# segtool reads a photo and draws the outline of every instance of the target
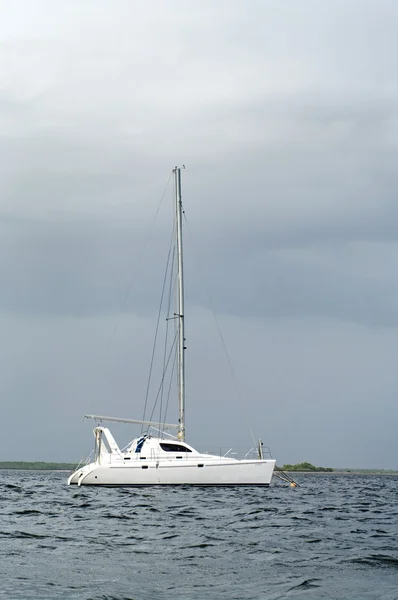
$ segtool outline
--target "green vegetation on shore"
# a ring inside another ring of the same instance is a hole
[[[334,470],[333,468],[323,467],[317,467],[308,462],[303,462],[293,465],[289,464],[283,465],[282,470],[285,471],[299,471],[304,472],[302,471],[315,472],[333,472]]]
[[[76,463],[63,463],[41,462],[33,462],[11,461],[4,461],[0,463],[0,469],[27,470],[74,470],[76,467]]]

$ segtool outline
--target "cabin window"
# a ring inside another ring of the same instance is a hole
[[[161,447],[163,451],[168,452],[175,452],[173,453],[180,452],[192,452],[190,449],[180,444],[170,443],[160,443],[160,447]]]

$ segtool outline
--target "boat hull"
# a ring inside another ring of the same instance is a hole
[[[269,486],[271,481],[275,464],[275,460],[236,460],[229,462],[224,460],[223,462],[203,461],[189,464],[185,463],[163,464],[163,461],[151,461],[144,465],[140,464],[114,464],[104,465],[92,463],[78,470],[69,477],[68,484],[122,487],[126,487],[162,485],[227,486]]]

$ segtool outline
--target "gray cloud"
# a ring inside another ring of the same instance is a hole
[[[86,410],[140,415],[171,219],[171,189],[154,224],[153,217],[173,165],[186,163],[183,184],[186,212],[187,314],[189,346],[189,432],[197,445],[240,442],[242,413],[248,411],[281,462],[299,460],[358,466],[396,466],[396,437],[392,429],[396,386],[393,361],[398,320],[396,163],[398,124],[396,89],[397,60],[395,26],[398,10],[393,0],[320,3],[315,0],[282,3],[249,1],[143,3],[73,2],[60,6],[44,1],[14,3],[0,23],[0,42],[4,64],[0,96],[0,317],[4,340],[1,378],[8,426],[0,451],[9,458],[75,459],[89,447],[88,426],[80,427],[80,414]],[[244,407],[238,400],[223,358],[215,351],[217,333],[207,324],[211,305],[219,315],[244,396]],[[367,453],[372,435],[374,455]]]

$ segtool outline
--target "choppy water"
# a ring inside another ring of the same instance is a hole
[[[66,487],[66,473],[0,471],[0,599],[45,599],[224,600],[326,599],[331,600],[398,599],[398,476],[371,476],[305,475],[297,477],[301,487],[294,489],[278,484],[268,489],[229,488],[225,489],[195,488],[102,489]]]

